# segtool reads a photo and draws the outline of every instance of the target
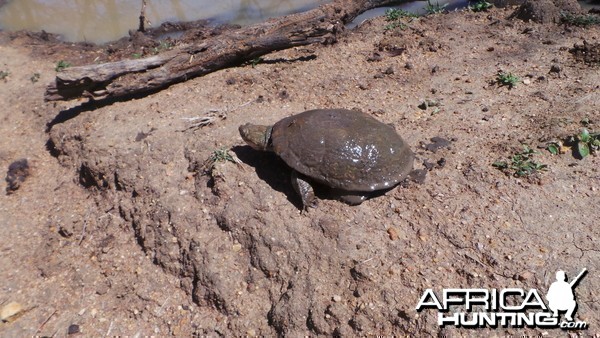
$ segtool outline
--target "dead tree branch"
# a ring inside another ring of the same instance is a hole
[[[143,59],[129,60],[102,64],[68,68],[58,73],[54,82],[47,87],[45,97],[47,101],[67,100],[83,97],[94,99],[117,98],[155,91],[186,80],[213,72],[217,70],[236,65],[274,51],[316,43],[333,43],[340,32],[344,30],[344,25],[366,10],[382,6],[407,1],[375,0],[338,0],[331,3],[322,5],[315,9],[271,20],[228,32],[218,36],[206,39],[196,44],[183,46],[156,56]]]

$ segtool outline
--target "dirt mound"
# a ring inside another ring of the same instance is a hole
[[[598,66],[600,63],[600,43],[588,43],[585,39],[582,44],[575,44],[573,48],[570,49],[570,51],[573,55],[575,59],[581,62],[587,63],[593,66]]]
[[[578,14],[582,12],[581,8],[576,0],[528,0],[523,3],[513,15],[517,18],[527,21],[533,21],[541,23],[560,23],[561,15],[565,13]]]

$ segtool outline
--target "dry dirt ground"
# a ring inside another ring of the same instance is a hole
[[[432,288],[439,294],[443,288],[537,289],[543,297],[560,269],[571,279],[585,267],[589,272],[575,288],[578,304],[577,319],[588,322],[589,330],[569,332],[587,337],[600,331],[600,244],[600,157],[576,158],[570,153],[553,155],[543,148],[548,141],[576,134],[583,128],[600,131],[599,29],[508,19],[514,7],[481,13],[460,12],[415,19],[404,29],[385,30],[384,18],[370,20],[349,31],[334,45],[297,48],[267,55],[261,63],[230,68],[182,83],[146,97],[108,104],[43,103],[44,86],[53,79],[56,63],[63,58],[73,64],[108,61],[115,50],[105,47],[60,45],[23,34],[1,33],[0,69],[11,73],[0,82],[0,169],[17,160],[28,158],[30,175],[13,194],[4,194],[7,182],[0,183],[0,309],[16,301],[23,309],[0,324],[0,336],[65,336],[70,332],[84,336],[295,336],[340,335],[480,336],[565,335],[560,329],[534,328],[463,329],[437,326],[437,310],[414,310],[424,289]],[[423,183],[407,183],[356,207],[323,197],[318,207],[303,214],[289,181],[289,169],[273,154],[256,152],[244,145],[236,128],[246,122],[269,124],[292,114],[315,108],[357,108],[393,125],[417,153],[416,167],[429,170]],[[533,159],[548,168],[526,177],[509,176],[491,165],[521,151],[523,143],[540,152]],[[218,149],[227,149],[242,162],[217,161],[209,172],[206,162]],[[515,74],[522,80],[513,89],[493,83],[499,70]],[[192,128],[196,118],[212,118],[209,126]],[[583,54],[570,51],[585,40],[590,44]],[[450,142],[431,142],[435,136]]]

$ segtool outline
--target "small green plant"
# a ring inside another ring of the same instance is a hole
[[[585,26],[600,25],[600,16],[591,14],[581,15],[576,15],[569,13],[562,12],[561,15],[561,21],[567,24],[579,26]]]
[[[393,9],[387,9],[385,13],[385,20],[390,23],[383,28],[386,30],[391,30],[397,28],[406,29],[406,24],[400,20],[404,18],[414,18],[418,17],[416,14],[400,9],[391,8]]]
[[[557,155],[563,152],[563,147],[564,147],[561,141],[553,141],[547,144],[546,148],[551,154],[556,155]]]
[[[40,77],[40,73],[35,73],[30,77],[30,81],[33,83],[39,82],[38,81]]]
[[[583,159],[591,154],[597,153],[600,149],[600,132],[590,132],[584,127],[580,133],[569,137],[565,140],[550,141],[545,148],[553,155],[563,154],[571,150],[574,152],[575,156],[579,156],[580,159]]]
[[[499,72],[497,75],[496,79],[496,83],[500,85],[501,86],[508,86],[510,90],[511,89],[516,86],[519,81],[520,83],[520,78],[513,74],[509,72]]]
[[[475,4],[471,5],[468,6],[469,10],[473,11],[474,12],[478,12],[485,11],[493,6],[492,4],[486,1],[477,1]]]
[[[162,51],[171,49],[173,47],[173,43],[166,41],[162,40],[164,41],[160,41],[159,46],[153,48],[153,54],[157,54]]]
[[[255,57],[257,58],[252,59],[249,63],[252,67],[253,68],[259,64],[263,62],[264,62],[264,58],[260,57]]]
[[[510,174],[516,177],[521,177],[528,176],[537,172],[542,171],[547,169],[547,165],[538,163],[532,159],[533,155],[538,154],[538,153],[526,145],[524,145],[523,151],[515,154],[511,157],[510,162],[506,161],[498,161],[493,163],[492,165],[497,168],[501,170],[507,174]]]
[[[428,15],[429,14],[434,14],[443,13],[448,4],[449,3],[447,3],[440,5],[438,1],[434,4],[430,1],[432,0],[427,0],[427,4],[424,8]]]
[[[600,132],[590,133],[585,127],[581,132],[581,133],[570,138],[571,144],[575,145],[577,152],[582,159],[593,153],[596,153],[600,148]]]
[[[236,156],[231,154],[229,149],[225,147],[214,150],[210,157],[204,162],[202,167],[205,173],[211,173],[214,168],[216,163],[225,162],[231,162],[239,165],[241,162]]]
[[[132,56],[134,59],[138,59],[142,57],[142,54],[140,53],[133,53]]]
[[[393,9],[387,9],[385,13],[385,17],[386,21],[396,21],[402,18],[414,18],[418,17],[418,15],[414,13],[409,12],[405,10],[401,9],[391,8]]]
[[[0,80],[5,80],[10,74],[10,72],[8,71],[0,71]]]
[[[63,70],[71,66],[71,64],[63,60],[60,60],[57,64],[55,68],[55,71],[58,72]]]

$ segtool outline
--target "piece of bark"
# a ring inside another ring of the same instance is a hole
[[[297,46],[319,43],[333,43],[338,33],[344,30],[344,25],[363,12],[373,8],[408,1],[374,0],[338,0],[331,3],[322,5],[315,9],[300,13],[290,15],[249,26],[206,39],[196,44],[184,46],[149,58],[121,61],[102,64],[68,68],[58,73],[54,82],[47,87],[45,97],[46,101],[68,100],[84,97],[95,99],[118,98],[156,91],[177,83],[251,60],[264,54]]]

